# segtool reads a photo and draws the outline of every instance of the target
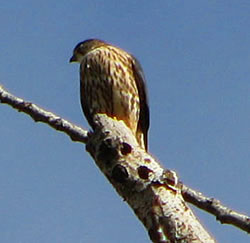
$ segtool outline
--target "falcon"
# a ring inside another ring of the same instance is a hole
[[[132,55],[121,49],[98,39],[89,39],[82,42],[78,43],[74,49],[70,62],[76,62],[80,63],[80,93],[82,109],[90,126],[95,130],[94,116],[97,114],[105,114],[113,119],[122,120],[125,124],[132,132],[136,138],[138,143],[143,149],[148,150],[149,109],[147,94],[144,74],[140,64]]]

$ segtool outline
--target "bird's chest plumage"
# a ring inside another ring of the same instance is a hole
[[[119,120],[123,120],[135,133],[139,115],[139,96],[138,91],[132,70],[130,60],[125,58],[121,59],[113,53],[101,53],[101,51],[97,51],[87,56],[86,56],[81,65],[80,71],[81,81],[81,93],[83,110],[89,109],[86,111],[92,116],[97,113],[104,113]]]

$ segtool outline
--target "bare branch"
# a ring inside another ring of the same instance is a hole
[[[15,96],[8,92],[0,85],[0,101],[9,105],[16,109],[20,112],[24,112],[32,117],[34,121],[46,123],[55,129],[63,132],[69,135],[73,141],[82,142],[86,144],[88,140],[88,132],[80,127],[75,125],[64,119],[63,119],[56,115],[51,112],[45,110],[38,106]]]
[[[130,129],[125,125],[123,121],[117,121],[103,114],[95,115],[95,121],[98,129],[94,131],[86,148],[93,158],[98,166],[120,195],[130,206],[146,228],[150,237],[153,242],[162,243],[173,242],[216,242],[206,231],[195,216],[181,195],[181,189],[175,172],[168,170],[164,170],[156,160],[143,149],[141,149]]]
[[[222,223],[223,224],[230,224],[235,226],[249,233],[250,233],[250,217],[244,215],[232,210],[227,207],[222,205],[219,200],[212,198],[205,197],[203,194],[192,189],[187,187],[188,186],[183,185],[182,190],[182,194],[184,198],[187,202],[191,203],[200,208],[216,216],[216,219]]]
[[[171,171],[165,170],[147,153],[139,148],[135,139],[131,134],[129,129],[121,122],[111,120],[106,117],[98,116],[96,120],[99,130],[92,134],[62,118],[33,104],[11,94],[0,86],[0,101],[9,105],[16,109],[29,115],[36,121],[40,121],[46,123],[57,130],[64,132],[71,137],[72,140],[87,144],[87,149],[95,160],[97,164],[122,197],[126,200],[146,227],[153,242],[168,242],[163,239],[175,239],[177,243],[183,239],[188,239],[192,236],[197,241],[188,241],[191,242],[210,242],[208,241],[199,241],[197,237],[204,237],[213,241],[200,224],[191,211],[185,201],[189,202],[206,211],[215,215],[220,222],[234,225],[249,233],[250,233],[250,218],[221,205],[219,201],[212,198],[208,198],[184,185],[179,184],[175,172]],[[188,232],[184,232],[180,224],[185,227],[188,226]]]

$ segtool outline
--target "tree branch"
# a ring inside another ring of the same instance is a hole
[[[167,242],[167,238],[171,242],[179,242],[184,239],[190,242],[214,242],[195,217],[190,209],[183,199],[191,203],[204,210],[215,215],[220,222],[234,225],[250,233],[250,218],[246,216],[233,211],[221,205],[219,201],[206,197],[199,193],[178,182],[175,172],[163,169],[156,160],[139,147],[134,137],[129,129],[120,121],[115,121],[104,115],[97,116],[96,119],[99,129],[92,134],[62,118],[42,109],[36,105],[19,98],[7,92],[4,88],[0,86],[0,101],[9,105],[16,109],[29,115],[36,121],[41,121],[60,131],[64,132],[71,137],[72,140],[87,144],[87,149],[95,160],[96,163],[121,196],[126,200],[146,227],[153,242]]]
[[[199,208],[212,214],[216,216],[216,219],[222,223],[223,224],[230,224],[235,226],[247,232],[248,233],[250,233],[250,217],[247,216],[243,214],[241,214],[223,205],[222,205],[220,201],[216,199],[207,197],[205,196],[200,192],[198,192],[184,185],[183,184],[182,190],[182,194],[184,198],[187,202],[191,203]]]
[[[94,117],[95,125],[98,127],[91,136],[86,148],[93,158],[98,166],[122,198],[127,202],[144,225],[147,230],[151,240],[158,243],[177,242],[215,242],[214,240],[202,226],[182,197],[180,184],[175,172],[168,170],[164,170],[158,162],[150,155],[145,150],[140,148],[135,137],[123,121],[117,121],[103,114],[99,114]]]
[[[23,112],[27,114],[32,117],[35,122],[42,122],[47,124],[57,130],[65,133],[70,136],[70,138],[74,141],[81,142],[86,144],[88,140],[88,131],[84,130],[80,127],[75,125],[64,119],[63,119],[56,115],[51,112],[45,110],[38,106],[13,95],[6,90],[0,85],[0,100],[1,102],[9,105],[20,112]]]

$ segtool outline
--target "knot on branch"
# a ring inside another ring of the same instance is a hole
[[[120,183],[124,183],[127,179],[129,175],[128,176],[128,172],[127,169],[123,166],[118,164],[119,165],[116,165],[112,171],[112,177],[111,175],[112,179],[113,179],[118,182]]]

